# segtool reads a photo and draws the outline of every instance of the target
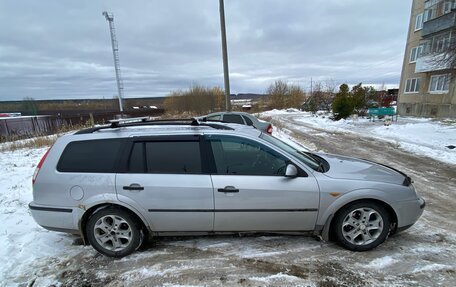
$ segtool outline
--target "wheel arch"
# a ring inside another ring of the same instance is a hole
[[[397,224],[398,220],[397,215],[395,211],[391,205],[384,201],[379,199],[373,198],[361,198],[359,199],[353,200],[342,205],[338,207],[336,211],[331,214],[326,221],[322,232],[322,236],[324,240],[329,241],[333,241],[335,236],[334,231],[334,225],[335,219],[342,210],[347,206],[361,202],[365,202],[374,203],[379,205],[386,209],[388,213],[391,224],[391,228],[390,234],[394,234],[397,228]]]
[[[83,240],[85,245],[87,243],[87,239],[86,226],[89,219],[92,215],[101,210],[108,208],[117,208],[127,212],[135,218],[135,219],[140,225],[144,233],[144,238],[148,238],[151,232],[150,228],[145,219],[136,211],[132,208],[120,204],[114,203],[101,203],[93,206],[87,209],[82,216],[79,222],[78,227]]]

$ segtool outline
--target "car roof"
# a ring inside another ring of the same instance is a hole
[[[171,135],[211,134],[236,135],[244,135],[254,137],[258,137],[262,132],[253,127],[239,124],[218,122],[215,124],[208,124],[203,122],[199,125],[172,124],[174,123],[155,125],[134,125],[111,127],[105,125],[87,129],[81,130],[73,134],[75,136],[88,139],[117,138],[140,136]]]
[[[224,111],[226,112],[217,112],[211,113],[207,115],[206,114],[206,118],[208,116],[220,115],[227,114],[236,114],[243,115],[252,116],[251,114],[244,112],[228,111]]]

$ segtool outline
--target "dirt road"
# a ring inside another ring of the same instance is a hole
[[[296,123],[291,115],[272,119],[275,126],[283,128],[299,141],[315,150],[358,157],[391,165],[411,176],[418,191],[427,200],[427,207],[422,217],[415,226],[394,236],[373,251],[360,253],[349,252],[332,243],[320,242],[310,237],[276,235],[236,236],[177,238],[159,239],[135,254],[119,260],[114,260],[99,255],[88,246],[81,247],[78,255],[68,260],[55,259],[50,269],[46,262],[37,263],[35,276],[24,275],[24,280],[35,280],[35,285],[45,285],[43,278],[53,278],[64,286],[125,286],[181,285],[234,286],[373,286],[456,286],[456,198],[456,167],[426,158],[407,153],[389,143],[345,133],[329,133],[321,129]]]

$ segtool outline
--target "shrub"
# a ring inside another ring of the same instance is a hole
[[[351,96],[350,97],[349,89],[348,85],[344,84],[342,84],[339,91],[336,95],[332,104],[332,108],[334,117],[337,120],[348,118],[353,112],[354,110],[353,100]]]
[[[209,88],[200,86],[194,86],[187,90],[172,91],[167,97],[164,102],[164,106],[168,113],[180,113],[178,114],[186,113],[193,115],[200,115],[222,110],[225,108],[225,97],[222,89],[218,87]]]

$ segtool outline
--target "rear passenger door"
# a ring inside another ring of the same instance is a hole
[[[213,190],[210,176],[207,171],[206,161],[203,161],[200,146],[200,136],[190,135],[183,136],[165,136],[133,139],[127,150],[128,157],[124,159],[124,171],[116,175],[116,188],[119,200],[138,206],[146,213],[152,229],[156,231],[211,231],[213,227]]]

